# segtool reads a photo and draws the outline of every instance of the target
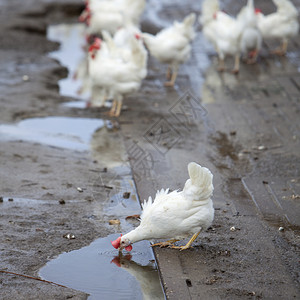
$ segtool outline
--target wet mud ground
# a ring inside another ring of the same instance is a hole
[[[196,240],[192,249],[182,252],[169,249],[154,249],[166,297],[172,299],[299,299],[299,183],[299,150],[300,38],[291,41],[287,57],[276,57],[267,53],[275,44],[265,43],[257,66],[242,65],[240,73],[237,77],[227,72],[220,74],[216,72],[217,63],[213,50],[204,40],[200,31],[194,43],[192,59],[182,67],[174,89],[163,87],[165,67],[150,57],[148,75],[139,92],[125,100],[126,108],[119,119],[120,129],[110,132],[107,125],[93,135],[92,151],[83,151],[35,142],[0,139],[0,192],[4,200],[0,205],[0,270],[37,277],[41,267],[59,254],[84,247],[97,238],[118,232],[117,227],[107,225],[109,220],[103,211],[107,203],[107,194],[100,181],[109,182],[114,179],[113,162],[122,163],[129,161],[139,198],[153,197],[156,190],[165,187],[176,189],[182,187],[187,177],[186,163],[195,161],[210,168],[214,175],[214,203],[216,214],[213,226]],[[47,25],[75,21],[82,8],[82,1],[2,1],[0,3],[0,62],[0,121],[2,125],[13,124],[29,118],[53,116],[104,119],[103,110],[89,108],[84,110],[62,106],[62,102],[75,100],[59,94],[58,81],[67,76],[67,69],[46,55],[60,46],[46,39]],[[0,299],[87,299],[86,293],[18,276],[0,273]],[[191,11],[200,12],[201,3],[173,1],[153,1],[148,2],[142,25],[144,31],[154,32],[175,19],[180,19]],[[224,0],[223,5],[227,12],[236,13],[242,4]],[[267,1],[261,1],[261,7],[267,14],[275,8]],[[63,238],[68,233],[74,234],[75,239]],[[299,0],[293,1],[299,9]]]

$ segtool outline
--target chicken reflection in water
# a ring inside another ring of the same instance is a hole
[[[151,300],[156,299],[166,299],[162,293],[162,289],[158,274],[157,275],[157,270],[154,262],[147,265],[143,266],[135,262],[130,254],[123,255],[122,252],[119,252],[119,256],[115,256],[111,263],[113,263],[117,266],[125,270],[129,273],[136,278],[140,285],[144,300],[151,299]]]

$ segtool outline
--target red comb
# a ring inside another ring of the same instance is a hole
[[[256,14],[261,13],[262,13],[261,9],[255,8],[255,12]]]
[[[137,33],[136,32],[135,37],[138,41],[141,37],[141,35]]]

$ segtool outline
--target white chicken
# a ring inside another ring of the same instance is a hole
[[[219,4],[218,0],[205,0],[202,5],[202,13],[198,20],[203,25],[203,34],[213,45],[218,54],[219,60],[219,71],[225,71],[224,63],[225,57],[229,55],[235,57],[235,63],[232,72],[237,73],[239,72],[240,56],[240,38],[242,31],[242,27],[236,19],[223,12],[219,8]]]
[[[241,9],[237,17],[239,22],[244,24],[243,27],[241,36],[240,41],[240,49],[242,53],[247,56],[246,62],[249,64],[255,63],[260,49],[262,45],[262,36],[258,28],[256,12],[254,6],[254,0],[248,0],[247,5]]]
[[[109,113],[110,116],[118,117],[121,111],[123,96],[136,91],[140,88],[142,79],[146,76],[147,72],[146,65],[147,67],[147,52],[141,44],[136,38],[132,38],[131,43],[131,51],[132,55],[125,60],[123,56],[116,49],[110,36],[110,43],[102,42],[98,39],[96,39],[94,44],[90,47],[89,60],[89,74],[93,83],[93,85],[101,89],[104,99],[111,97],[113,98],[113,104],[110,112]],[[105,34],[109,37],[109,33]]]
[[[141,222],[137,228],[112,242],[113,247],[120,250],[124,249],[131,252],[133,243],[143,240],[162,239],[168,239],[168,241],[154,244],[151,246],[159,246],[163,247],[167,246],[178,249],[183,250],[190,248],[193,242],[197,237],[201,231],[207,229],[212,223],[214,216],[214,210],[211,198],[213,190],[213,182],[212,184],[213,175],[208,169],[192,162],[188,166],[189,178],[186,182],[183,191],[174,191],[169,194],[169,189],[158,191],[153,202],[151,197],[142,204],[143,211],[140,218]],[[179,240],[192,236],[192,237],[185,246],[175,246],[174,243]]]
[[[96,34],[100,34],[102,30],[105,30],[112,34],[114,34],[119,28],[124,26],[126,22],[130,22],[138,26],[139,24],[140,17],[144,10],[145,6],[145,0],[111,0],[107,1],[91,1],[87,2],[85,10],[82,13],[79,20],[84,22],[88,25],[87,32],[91,35]]]
[[[171,27],[166,28],[162,30],[154,36],[148,33],[143,33],[142,36],[146,45],[150,52],[150,54],[160,61],[162,63],[168,64],[167,78],[171,79],[165,83],[165,86],[174,86],[175,81],[177,77],[179,65],[185,62],[189,58],[191,50],[191,43],[195,37],[195,31],[193,27],[196,17],[194,13],[186,16],[182,23],[175,21]]]
[[[219,10],[219,4],[218,0],[204,0],[202,7],[202,15],[198,18],[203,27],[203,34],[213,45],[219,57],[219,64],[218,71],[225,71],[224,63],[225,57],[229,55],[234,57],[234,66],[232,73],[236,74],[239,72],[241,51],[242,52],[251,54],[252,60],[247,61],[251,63],[256,61],[257,54],[261,46],[262,40],[261,36],[257,28],[257,21],[254,8],[253,0],[248,0],[247,5],[241,9],[236,18],[232,17],[225,13]]]
[[[120,57],[121,58],[125,61],[132,59],[132,55],[133,55],[132,51],[131,42],[133,38],[134,38],[139,41],[140,45],[140,47],[144,49],[146,51],[141,39],[141,32],[138,27],[135,26],[131,24],[127,24],[127,25],[117,30],[117,31],[112,38],[110,34],[106,31],[102,31],[102,36],[105,41],[109,46],[111,53],[112,56]]]
[[[269,15],[265,16],[260,12],[258,12],[258,27],[262,34],[264,39],[278,39],[282,41],[281,47],[272,52],[279,55],[283,55],[286,53],[289,39],[297,35],[299,30],[299,26],[298,17],[299,13],[291,1],[287,0],[272,0],[277,7],[277,11]]]

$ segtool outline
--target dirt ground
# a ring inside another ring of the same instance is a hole
[[[191,60],[181,68],[176,87],[172,89],[163,87],[165,69],[154,59],[149,58],[149,73],[140,91],[124,101],[127,107],[119,119],[120,130],[113,133],[109,142],[112,150],[121,145],[117,156],[121,162],[129,159],[140,200],[146,198],[162,187],[181,188],[187,177],[186,164],[193,160],[210,168],[214,175],[214,204],[216,211],[214,225],[195,242],[194,248],[185,252],[168,249],[154,249],[167,299],[300,299],[299,286],[299,166],[300,37],[291,43],[287,57],[279,58],[267,54],[273,44],[265,44],[257,66],[242,65],[238,78],[228,73],[221,75],[216,72],[216,60],[212,50],[200,34],[195,41]],[[0,270],[37,277],[39,269],[55,256],[87,245],[95,239],[115,232],[113,228],[106,225],[108,221],[101,213],[105,197],[104,189],[96,184],[104,173],[107,180],[114,176],[104,158],[95,151],[75,151],[28,142],[0,140],[0,195],[4,200],[0,204]],[[81,0],[45,1],[0,0],[0,124],[12,124],[27,118],[53,116],[98,118],[104,115],[100,109],[80,109],[64,107],[60,104],[73,99],[59,95],[58,81],[67,75],[67,70],[48,56],[59,45],[46,40],[47,25],[65,22],[75,22],[84,5]],[[86,299],[87,295],[81,292],[6,273],[0,273],[0,299]],[[151,23],[151,13],[144,16],[142,29],[152,32],[174,19],[180,19],[191,11],[200,12],[201,3],[173,1],[166,1],[161,10],[156,10],[158,1],[147,2],[148,10],[157,13],[162,23]],[[228,12],[234,13],[243,5],[230,5],[235,1],[222,1]],[[187,118],[180,113],[182,107],[192,104],[188,109],[196,113]],[[275,8],[267,1],[260,1],[267,14]],[[67,239],[62,236],[73,233],[77,239]],[[295,0],[296,7],[300,8],[300,2]],[[104,147],[100,145],[97,150],[103,151]],[[126,148],[127,157],[123,155]]]

